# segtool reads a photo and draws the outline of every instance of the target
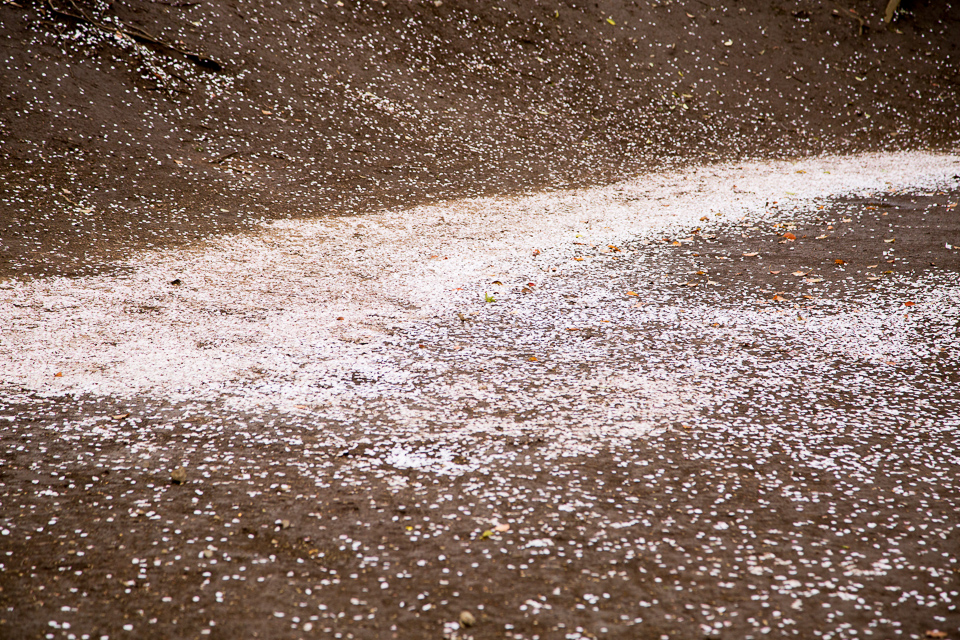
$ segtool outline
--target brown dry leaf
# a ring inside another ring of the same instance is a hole
[[[261,109],[261,113],[264,115],[270,115],[273,113],[270,111]]]
[[[815,277],[811,277],[813,278],[804,278],[805,282],[813,284],[814,283],[818,283],[823,281],[823,278]]]
[[[925,634],[926,638],[938,639],[942,639],[947,637],[947,633],[939,630],[928,630]]]
[[[703,216],[698,220],[703,221],[709,221],[709,217],[707,216]]]
[[[574,260],[577,261],[583,261],[583,258],[581,257],[575,257]]]
[[[865,268],[871,269],[876,268],[880,265],[874,264],[876,265],[869,265]]]
[[[628,296],[638,297],[638,294],[632,291],[629,291],[625,294]]]
[[[911,307],[911,306],[915,306],[916,303],[912,301],[908,301],[904,303],[904,306]]]
[[[743,253],[744,258],[745,257],[755,257],[759,255],[759,253],[757,252],[747,252]]]
[[[786,232],[788,233],[784,233],[782,237],[783,237],[787,240],[796,240],[796,235],[790,232]]]
[[[779,270],[770,270],[769,273],[774,275],[778,275],[782,272]]]
[[[538,361],[538,358],[535,356],[531,356],[529,359],[529,361],[534,362]]]
[[[787,299],[781,295],[777,294],[771,299],[774,301],[778,302],[787,301]]]
[[[800,277],[807,275],[807,272],[804,272],[799,270],[792,273],[793,276]]]
[[[821,235],[817,236],[816,235],[816,239],[821,240],[819,239],[824,239],[828,238],[828,235],[824,234]]]
[[[867,280],[872,281],[877,281],[881,280],[881,278],[876,276],[871,276],[867,277]]]
[[[840,259],[835,259],[835,264],[842,265],[846,264],[844,260]]]
[[[893,243],[895,242],[895,238],[890,238],[883,241],[886,243]]]
[[[130,413],[124,413],[122,414],[117,414],[110,417],[114,419],[119,420],[124,419],[130,416]]]
[[[674,241],[670,244],[673,246],[681,246],[681,243],[678,241]]]

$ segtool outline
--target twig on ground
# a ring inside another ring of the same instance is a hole
[[[200,66],[218,72],[222,70],[222,65],[217,61],[198,53],[186,50],[158,39],[138,28],[121,23],[119,27],[103,23],[88,15],[71,0],[70,3],[78,13],[74,13],[60,9],[53,4],[52,0],[45,0],[49,10],[56,15],[89,24],[107,33],[119,33],[139,42],[149,44],[181,54]]]
[[[887,4],[885,12],[884,23],[888,25],[892,22],[894,16],[899,7],[901,0],[889,0]]]

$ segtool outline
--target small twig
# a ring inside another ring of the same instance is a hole
[[[216,71],[222,71],[222,66],[217,61],[194,52],[186,50],[162,41],[140,29],[124,24],[119,27],[102,23],[87,15],[71,0],[70,4],[80,13],[76,14],[56,8],[51,0],[46,0],[47,5],[52,13],[77,21],[87,23],[107,33],[119,33],[140,42],[154,45],[183,55],[200,66]]]
[[[865,20],[855,12],[853,10],[845,11],[834,10],[832,15],[839,16],[843,16],[853,20],[857,21],[859,25],[858,35],[862,36],[864,32],[864,28],[866,24]]]
[[[895,14],[899,7],[901,0],[889,0],[889,1],[886,7],[884,20],[885,24],[889,25],[892,21]]]
[[[181,0],[163,1],[165,0],[148,0],[153,3],[165,5],[173,7],[185,7],[192,6],[200,4],[200,2],[192,2]]]
[[[239,152],[235,150],[210,160],[210,164],[220,164],[239,153]]]

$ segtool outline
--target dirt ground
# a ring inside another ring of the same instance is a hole
[[[213,237],[262,229],[262,219],[364,216],[383,208],[610,183],[645,171],[868,151],[933,150],[957,174],[922,185],[892,185],[803,200],[784,194],[736,217],[706,207],[698,223],[614,245],[594,240],[589,220],[529,282],[487,279],[481,298],[453,312],[395,324],[374,340],[351,338],[358,362],[339,376],[317,375],[311,400],[295,405],[239,406],[234,390],[281,394],[296,370],[212,381],[200,392],[56,393],[0,372],[0,638],[746,638],[960,638],[960,249],[960,166],[955,155],[960,127],[960,9],[943,3],[906,2],[890,27],[882,25],[882,3],[657,2],[616,3],[294,2],[61,2],[0,4],[3,60],[0,108],[0,298],[24,319],[0,334],[3,357],[26,331],[59,335],[83,319],[52,296],[29,296],[29,285],[65,276],[96,293],[135,280],[139,250],[200,247]],[[315,344],[270,343],[310,375]],[[281,309],[264,309],[248,321],[267,337]],[[161,297],[128,313],[177,318]],[[159,284],[173,291],[202,284],[186,272]],[[63,376],[52,348],[49,379]]]
[[[87,1],[74,3],[27,0],[0,5],[0,39],[3,45],[0,110],[0,277],[94,273],[136,249],[195,241],[209,233],[242,230],[263,217],[326,216],[463,196],[601,183],[646,169],[723,160],[918,148],[947,148],[958,140],[960,105],[960,7],[938,2],[905,2],[892,28],[883,27],[879,0],[839,3],[571,2],[345,2]]]

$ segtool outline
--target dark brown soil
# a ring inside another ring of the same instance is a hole
[[[960,6],[907,0],[892,27],[883,27],[880,1],[836,3],[746,1],[727,6],[704,2],[497,2],[354,2],[300,3],[23,0],[0,5],[0,41],[4,42],[0,106],[0,277],[90,273],[137,248],[168,245],[244,228],[262,217],[334,215],[474,194],[509,192],[606,181],[644,169],[722,159],[951,146],[959,136]]]
[[[542,437],[493,434],[462,444],[455,460],[471,469],[454,478],[408,467],[406,486],[389,485],[378,472],[392,444],[377,431],[396,417],[379,413],[374,399],[340,423],[301,414],[244,414],[213,403],[170,403],[161,398],[42,397],[9,385],[0,387],[0,637],[5,638],[604,638],[957,638],[960,631],[958,440],[960,365],[955,330],[926,316],[915,332],[932,347],[922,361],[877,363],[858,352],[818,360],[817,344],[780,344],[773,324],[737,341],[703,323],[640,328],[611,347],[628,367],[698,365],[690,350],[733,363],[740,380],[690,369],[701,386],[731,384],[689,424],[659,423],[657,434],[581,457],[546,456]],[[2,42],[0,278],[101,272],[137,248],[184,243],[242,229],[263,217],[339,215],[436,199],[601,182],[644,169],[726,159],[909,148],[954,148],[960,135],[960,7],[909,1],[890,30],[879,22],[883,2],[593,3],[339,2],[50,2],[0,4]],[[827,202],[820,218],[773,212],[769,226],[705,221],[692,244],[630,247],[679,275],[652,293],[688,308],[705,298],[736,313],[744,299],[791,318],[861,303],[913,315],[910,278],[956,280],[960,262],[956,187]],[[396,338],[412,354],[424,343],[456,361],[450,337],[509,346],[516,325],[444,319]],[[610,277],[638,283],[651,262],[620,260]],[[497,375],[470,361],[467,373],[497,386]],[[138,36],[141,46],[105,33],[116,27]],[[464,609],[477,618],[469,629],[452,626]],[[343,435],[343,448],[316,444],[330,434]],[[797,375],[769,381],[784,362]],[[183,484],[171,482],[171,469],[188,468]],[[423,435],[422,453],[434,456],[432,437]],[[575,339],[607,340],[601,330]]]

